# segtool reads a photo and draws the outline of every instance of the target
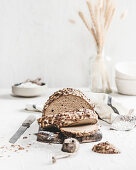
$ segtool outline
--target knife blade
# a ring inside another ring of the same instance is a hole
[[[33,115],[29,115],[31,116],[27,116],[29,117],[23,122],[21,126],[16,132],[10,139],[9,142],[14,144],[21,136],[27,129],[28,128],[29,128],[32,123],[36,120],[36,117]]]

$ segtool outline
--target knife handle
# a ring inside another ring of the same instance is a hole
[[[36,119],[37,118],[33,115],[30,115],[22,124],[22,126],[29,127],[30,127],[30,126]]]

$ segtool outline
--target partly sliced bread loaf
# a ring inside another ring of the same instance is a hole
[[[97,132],[98,130],[98,125],[94,124],[96,125],[85,125],[81,126],[69,127],[64,127],[60,128],[60,130],[65,136],[70,137],[75,137],[73,138],[77,137],[88,136]]]
[[[50,96],[48,100],[45,104],[43,111],[43,116],[55,114],[62,113],[70,111],[80,110],[82,108],[86,109],[90,109],[93,110],[94,106],[94,104],[80,91],[75,89],[69,88],[65,88],[67,89],[60,90],[56,92],[51,96]]]
[[[98,120],[98,116],[97,115],[93,110],[87,109],[81,109],[78,111],[71,111],[63,113],[61,113],[53,115],[48,115],[41,117],[43,118],[38,119],[38,122],[41,128],[44,128],[48,126],[54,126],[59,128],[62,127],[71,126],[87,124],[96,124]]]

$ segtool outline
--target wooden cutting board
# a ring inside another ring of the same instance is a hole
[[[64,140],[64,139],[69,138],[63,135],[65,134],[61,133],[58,129],[45,129],[39,128],[39,132],[35,135],[37,135],[37,141],[47,143],[62,144]],[[102,134],[100,130],[98,130],[98,131],[92,134],[87,136],[77,137],[75,138],[81,143],[87,143],[100,141],[102,138]]]

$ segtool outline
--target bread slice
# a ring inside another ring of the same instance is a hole
[[[60,90],[56,92],[51,96],[49,98],[45,104],[43,111],[43,115],[42,116],[58,114],[58,113],[62,113],[70,111],[80,110],[81,108],[93,110],[95,104],[91,103],[90,99],[87,98],[81,91],[71,88],[65,88],[67,89]]]
[[[117,148],[108,142],[106,141],[107,142],[102,142],[96,145],[94,145],[94,148],[93,146],[92,151],[99,153],[106,154],[119,154],[120,152]]]
[[[80,126],[68,127],[64,127],[60,128],[60,130],[64,135],[64,136],[76,138],[77,137],[88,136],[93,134],[97,132],[98,130],[99,129],[97,124],[93,125],[84,125]]]
[[[96,113],[92,110],[88,109],[81,109],[78,111],[71,111],[63,113],[61,113],[53,115],[47,115],[39,119],[38,118],[38,122],[41,128],[44,128],[50,126],[54,126],[59,128],[62,127],[71,126],[87,124],[96,124],[98,121],[98,117]]]

